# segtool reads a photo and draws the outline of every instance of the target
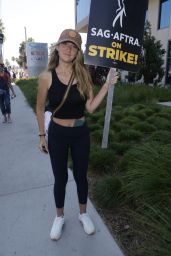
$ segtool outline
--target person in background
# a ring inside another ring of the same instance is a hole
[[[4,64],[0,64],[0,99],[0,106],[2,114],[4,117],[3,123],[10,123],[12,122],[11,117],[11,110],[10,93],[10,89],[12,92],[12,97],[16,97],[16,95],[13,88],[11,84],[10,74],[6,67],[4,67]]]
[[[9,89],[10,89],[12,93],[11,97],[13,98],[17,96],[16,95],[14,91],[14,89],[11,82],[11,75],[7,68],[5,67],[4,66],[4,71],[5,71],[8,83]]]
[[[12,72],[12,81],[15,85],[16,78],[16,74],[13,70]]]
[[[85,118],[85,111],[92,113],[100,104],[106,95],[111,84],[114,85],[117,81],[118,76],[113,76],[109,73],[106,81],[96,96],[93,96],[92,81],[87,68],[84,64],[83,54],[81,47],[82,40],[80,34],[76,31],[72,29],[66,29],[61,34],[51,54],[48,66],[48,70],[42,73],[39,77],[39,81],[36,110],[39,129],[39,136],[40,138],[39,147],[42,152],[49,153],[55,181],[54,188],[54,195],[56,207],[56,216],[54,220],[50,234],[51,240],[58,240],[61,236],[64,223],[64,206],[66,185],[68,180],[68,170],[67,166],[68,160],[68,153],[70,149],[73,165],[73,175],[77,186],[77,190],[79,205],[79,212],[78,217],[83,226],[85,232],[89,235],[95,233],[95,227],[87,211],[88,183],[87,178],[87,174],[90,146],[90,138],[89,129],[87,126]],[[45,106],[47,98],[49,103],[49,107],[54,113],[51,120],[48,131],[48,145],[45,138],[44,114]],[[69,85],[69,80],[72,84],[66,97],[66,91]],[[57,111],[54,110],[58,107]]]

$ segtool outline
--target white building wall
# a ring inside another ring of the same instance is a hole
[[[170,18],[170,26],[167,28],[158,29],[159,16],[160,0],[149,0],[148,11],[148,19],[152,27],[152,33],[158,41],[159,40],[160,40],[163,47],[166,51],[166,53],[164,57],[165,62],[164,63],[164,67],[166,70],[167,55],[168,41],[171,40],[171,15]]]

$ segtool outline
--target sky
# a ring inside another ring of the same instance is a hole
[[[11,62],[11,56],[18,57],[19,53],[18,54],[19,47],[21,42],[25,40],[25,31],[24,27],[26,28],[26,32],[27,38],[31,37],[36,41],[34,42],[48,43],[48,46],[57,41],[60,34],[64,29],[69,28],[75,28],[75,9],[74,0],[0,0],[0,18],[1,18],[5,28],[5,34],[6,40],[3,46],[3,52],[4,60],[7,59]],[[83,42],[85,41],[86,35],[82,34]]]

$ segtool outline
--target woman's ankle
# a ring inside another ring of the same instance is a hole
[[[64,215],[64,208],[57,208],[57,217],[63,217]]]

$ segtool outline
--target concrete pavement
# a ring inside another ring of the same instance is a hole
[[[165,106],[171,107],[171,102],[161,102],[158,104]]]
[[[53,177],[49,160],[49,156],[40,153],[37,146],[38,142],[38,130],[35,115],[31,108],[28,105],[23,95],[17,86],[15,89],[17,97],[12,100],[12,112],[13,124],[2,124],[2,119],[0,119],[0,256],[94,256],[123,256],[123,254],[90,201],[88,201],[88,210],[96,226],[96,233],[92,237],[85,234],[81,225],[78,220],[78,206],[75,182],[70,171],[67,187],[65,210],[65,224],[62,237],[59,241],[55,242],[50,240],[49,235],[52,223],[55,216],[55,207],[53,197]]]

